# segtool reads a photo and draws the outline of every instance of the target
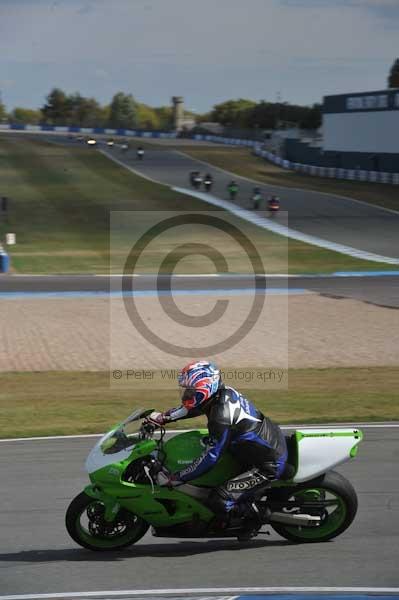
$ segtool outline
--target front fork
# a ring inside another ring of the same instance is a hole
[[[100,489],[95,485],[89,485],[84,489],[84,493],[93,498],[101,502],[105,506],[104,518],[106,522],[113,522],[121,507],[120,503],[118,502],[116,498],[107,494]]]

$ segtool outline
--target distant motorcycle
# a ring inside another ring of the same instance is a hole
[[[207,175],[204,180],[204,187],[206,192],[210,192],[213,184],[213,180],[211,176],[209,175]]]
[[[237,195],[239,188],[235,181],[232,181],[227,187],[229,195],[231,200],[234,201]]]
[[[259,210],[261,205],[262,197],[260,189],[257,186],[255,189],[254,187],[252,198],[251,197],[252,202],[252,206],[254,210]]]
[[[194,187],[194,182],[196,175],[197,177],[198,172],[196,171],[191,171],[189,175],[189,181],[191,186]]]
[[[140,147],[137,150],[136,155],[138,160],[143,160],[144,154],[144,149]]]
[[[278,198],[274,196],[269,200],[268,204],[268,208],[270,217],[274,217],[279,212],[280,208],[280,202]]]
[[[193,187],[196,189],[200,189],[201,185],[203,181],[202,177],[200,173],[198,173],[194,176],[193,181]]]

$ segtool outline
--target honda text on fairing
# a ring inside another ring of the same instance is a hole
[[[240,468],[231,454],[227,451],[213,469],[193,481],[174,487],[157,485],[162,473],[174,472],[193,463],[212,442],[206,430],[195,430],[179,434],[165,441],[165,429],[160,426],[158,436],[154,425],[146,419],[152,411],[139,409],[101,438],[90,453],[86,461],[86,466],[91,482],[71,503],[66,514],[66,527],[73,540],[83,547],[93,550],[117,550],[133,544],[143,537],[150,527],[154,536],[185,538],[242,538],[244,519],[227,517],[222,519],[212,511],[207,500],[215,488],[240,473]],[[323,542],[338,536],[350,526],[357,512],[357,495],[350,482],[332,468],[356,456],[362,433],[356,428],[338,429],[299,429],[292,435],[286,438],[289,451],[285,472],[255,499],[262,515],[268,515],[257,531],[266,523],[284,538],[297,542]]]

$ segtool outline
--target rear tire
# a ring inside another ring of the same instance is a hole
[[[149,527],[148,523],[122,507],[112,523],[106,523],[103,518],[104,504],[82,492],[72,501],[67,510],[65,523],[68,533],[76,543],[85,548],[96,551],[106,551],[122,549],[135,543],[144,536]],[[83,526],[82,519],[87,519],[88,527]]]
[[[304,527],[286,525],[279,523],[270,523],[274,530],[283,537],[291,541],[305,543],[325,542],[336,537],[345,531],[352,524],[357,512],[358,502],[356,493],[351,483],[339,473],[332,471],[316,479],[300,484],[293,488],[276,490],[277,494],[274,499],[286,501],[290,498],[306,498],[306,494],[317,502],[317,495],[322,496],[328,495],[333,503],[336,498],[336,508],[330,513],[324,511],[322,523],[316,527]],[[304,512],[312,513],[305,508]]]

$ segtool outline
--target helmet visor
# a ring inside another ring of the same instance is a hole
[[[197,404],[196,393],[196,389],[192,387],[187,387],[189,388],[182,388],[181,391],[181,401],[182,405],[189,409],[195,408]]]

